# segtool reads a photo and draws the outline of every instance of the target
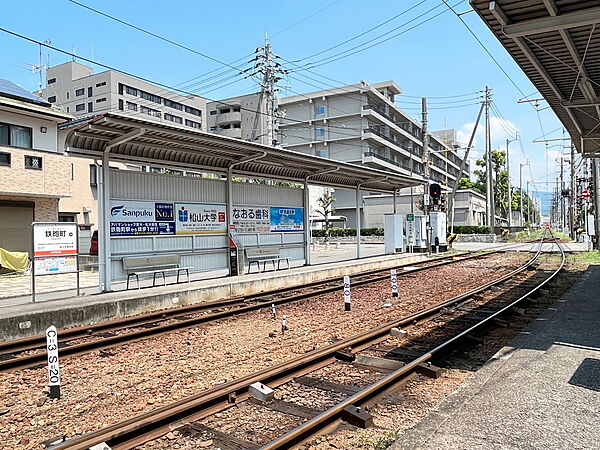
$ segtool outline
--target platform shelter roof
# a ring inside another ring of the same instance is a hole
[[[110,160],[128,163],[146,164],[191,170],[226,172],[230,167],[237,174],[289,181],[305,182],[306,177],[311,184],[345,188],[359,188],[368,191],[391,192],[396,189],[418,185],[424,181],[418,176],[406,176],[390,171],[385,171],[309,155],[289,150],[266,146],[241,140],[149,121],[116,113],[105,113],[64,124],[60,127],[66,134],[66,150],[70,155],[97,158],[101,158],[104,152],[110,152]]]
[[[470,4],[528,77],[559,118],[569,133],[578,151],[585,155],[600,156],[600,62],[600,3],[596,0],[471,0]]]

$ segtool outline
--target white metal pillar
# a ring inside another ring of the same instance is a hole
[[[360,210],[361,202],[360,189],[360,185],[356,187],[356,247],[356,258],[359,259],[361,258],[360,232],[361,224]]]
[[[104,151],[102,161],[102,172],[103,188],[102,196],[103,202],[102,206],[103,212],[103,220],[100,229],[99,234],[102,233],[102,239],[99,239],[100,242],[104,242],[103,256],[104,272],[104,281],[103,292],[107,292],[111,291],[112,272],[111,263],[110,225],[110,168],[109,164],[110,158],[110,151]]]
[[[227,234],[227,243],[228,251],[229,253],[230,240],[230,227],[233,223],[233,172],[232,167],[229,167],[227,172],[226,189],[226,212]],[[228,256],[227,258],[229,270],[229,275],[233,274],[233,269],[231,266],[231,259],[228,252]]]
[[[394,215],[397,214],[397,195],[398,189],[394,189],[393,196],[393,211]]]
[[[310,200],[309,193],[308,180],[307,177],[304,181],[303,199],[304,217],[304,247],[305,265],[311,265],[311,256],[310,252],[311,248],[311,241],[310,214]]]
[[[105,268],[104,266],[105,258],[105,241],[103,233],[104,233],[104,192],[104,173],[101,166],[96,161],[95,163],[98,188],[97,196],[98,194],[98,282],[99,292],[103,291],[105,277],[104,279]]]

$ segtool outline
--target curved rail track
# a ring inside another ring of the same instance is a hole
[[[86,449],[104,442],[114,450],[130,449],[157,438],[173,430],[194,422],[248,399],[250,385],[257,382],[275,388],[294,379],[331,364],[341,357],[346,358],[390,338],[390,329],[411,326],[428,320],[449,308],[471,300],[478,294],[510,280],[532,266],[540,256],[544,239],[543,237],[535,254],[523,265],[505,275],[431,307],[386,323],[362,333],[350,337],[273,366],[223,384],[192,396],[86,435],[53,445],[52,450],[75,449]],[[314,417],[291,431],[264,445],[265,449],[291,448],[322,432],[330,426],[340,420],[342,412],[349,406],[359,407],[373,401],[395,386],[419,366],[456,344],[472,332],[491,323],[496,318],[535,293],[555,277],[562,268],[565,260],[564,252],[560,244],[556,243],[562,254],[562,261],[559,267],[549,276],[515,300],[420,356],[404,366],[324,412]]]
[[[273,304],[277,305],[294,302],[343,289],[338,278],[331,278],[305,284],[228,299],[206,302],[175,308],[159,310],[121,319],[61,330],[59,340],[59,350],[62,357],[84,354],[191,327],[263,308],[268,308]],[[47,357],[44,351],[37,351],[45,348],[46,342],[45,334],[22,339],[0,342],[0,372],[15,370],[34,366],[45,363]],[[481,253],[464,253],[450,257],[443,257],[433,261],[429,260],[417,265],[413,264],[399,265],[398,269],[406,268],[410,266],[411,270],[402,270],[397,276],[402,276],[468,260],[484,258],[504,250]],[[352,286],[358,286],[389,279],[389,269],[376,269],[352,275]],[[77,339],[86,339],[78,344]],[[89,340],[90,336],[98,339]]]

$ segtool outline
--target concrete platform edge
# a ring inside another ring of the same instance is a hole
[[[368,259],[327,264],[275,272],[247,275],[235,278],[231,277],[147,289],[116,292],[76,298],[76,297],[45,302],[24,304],[9,310],[0,310],[0,339],[5,340],[16,339],[43,333],[48,326],[53,325],[60,329],[71,326],[92,324],[107,320],[121,318],[155,310],[250,294],[277,289],[292,285],[300,285],[329,278],[339,277],[374,269],[385,269],[424,261],[428,255],[401,255],[373,257]]]

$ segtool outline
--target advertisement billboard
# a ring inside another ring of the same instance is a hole
[[[232,213],[233,222],[236,226],[238,231],[243,233],[246,232],[270,232],[270,220],[269,207],[265,206],[255,207],[257,206],[234,206]]]
[[[297,207],[270,207],[270,232],[300,232],[304,230],[304,209]]]
[[[110,212],[110,236],[135,236],[158,235],[175,235],[174,204],[167,202],[129,201],[112,200]]]
[[[176,234],[224,234],[227,232],[226,211],[226,205],[222,204],[194,203],[175,203],[176,216],[175,227]]]

